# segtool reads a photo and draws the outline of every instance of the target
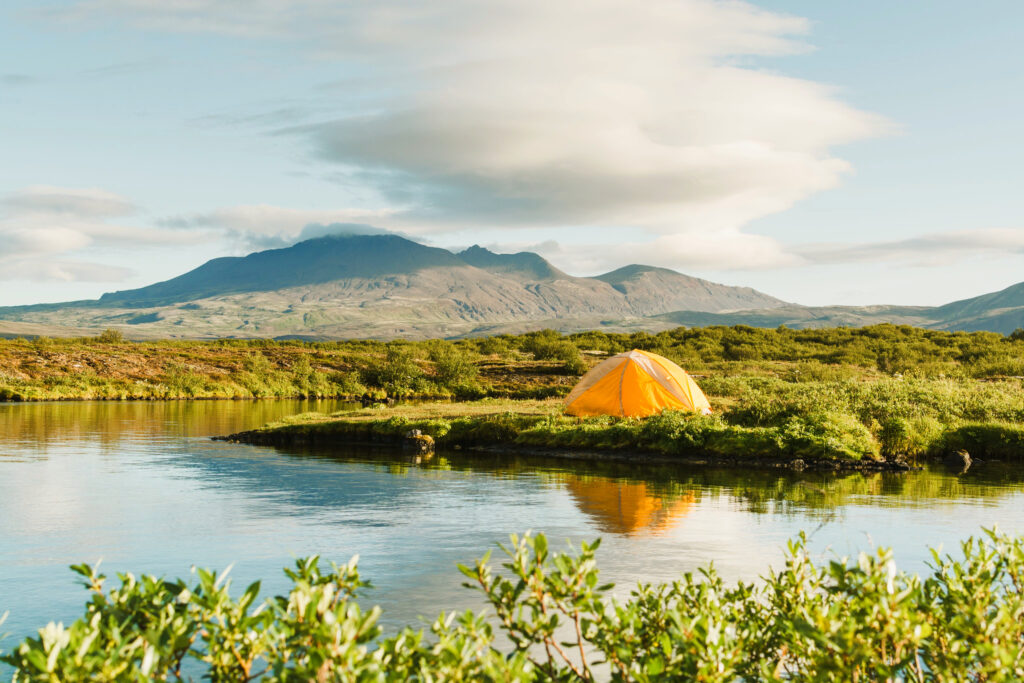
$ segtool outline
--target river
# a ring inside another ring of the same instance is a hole
[[[940,469],[900,474],[836,475],[556,461],[449,453],[418,464],[399,454],[360,450],[290,451],[211,441],[210,436],[248,429],[292,413],[339,410],[337,402],[265,401],[201,401],[193,402],[91,402],[0,404],[0,612],[9,611],[0,651],[52,620],[67,623],[81,615],[86,595],[67,565],[102,560],[104,570],[186,577],[192,565],[222,569],[231,565],[236,584],[263,577],[267,593],[285,588],[280,569],[297,557],[315,553],[339,563],[358,553],[362,572],[374,585],[364,601],[382,605],[386,631],[453,608],[479,607],[478,596],[462,587],[456,563],[469,563],[513,532],[544,531],[555,548],[602,536],[598,557],[603,576],[624,590],[637,581],[666,580],[711,562],[728,578],[754,579],[781,559],[785,541],[806,529],[815,553],[826,559],[879,545],[893,546],[902,568],[925,571],[931,545],[955,551],[959,541],[987,526],[1024,534],[1024,468],[986,462],[959,476]]]

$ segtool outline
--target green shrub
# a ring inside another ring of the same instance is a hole
[[[887,457],[899,455],[906,455],[914,457],[926,454],[934,450],[943,433],[943,428],[941,423],[933,417],[927,416],[904,417],[900,416],[889,416],[881,421],[878,428],[878,437],[881,453]]]
[[[93,338],[95,342],[106,344],[119,344],[125,342],[125,337],[121,331],[113,328],[108,328],[97,336]]]
[[[555,357],[563,362],[563,366],[567,374],[579,376],[583,374],[587,371],[588,367],[576,346],[570,342],[563,342],[558,344],[555,353]]]
[[[851,415],[836,413],[812,413],[807,415],[790,417],[777,429],[779,449],[795,458],[828,459],[875,459],[879,454],[879,447],[868,428]]]
[[[184,397],[197,397],[201,395],[205,386],[205,378],[193,372],[186,366],[176,363],[171,363],[166,366],[165,370],[164,381],[169,397],[173,398]]]
[[[14,668],[13,681],[115,681],[181,680],[183,668],[196,665],[208,679],[223,683],[317,681],[704,681],[1008,681],[1024,679],[1024,538],[988,532],[961,544],[961,558],[933,554],[934,570],[924,578],[897,570],[889,548],[816,565],[803,535],[788,544],[782,567],[754,583],[727,584],[712,566],[665,584],[637,584],[627,596],[602,582],[595,556],[600,542],[583,543],[577,553],[551,553],[545,535],[512,537],[501,572],[494,572],[488,553],[471,567],[459,566],[469,588],[479,592],[492,614],[443,613],[426,632],[408,627],[385,635],[379,608],[363,609],[357,601],[366,586],[355,560],[323,568],[317,556],[301,559],[285,572],[289,585],[285,594],[261,601],[259,581],[233,596],[227,575],[198,568],[194,582],[120,573],[117,586],[87,564],[73,567],[91,594],[83,617],[66,627],[52,622],[0,658]]]
[[[529,333],[523,336],[520,345],[522,351],[532,354],[535,360],[550,360],[559,358],[559,354],[566,343],[573,344],[563,338],[561,334],[556,331],[548,329]]]
[[[439,386],[452,390],[467,387],[475,382],[479,372],[472,356],[468,353],[451,344],[440,344],[431,349],[429,356],[434,365],[434,380]]]
[[[993,422],[987,423],[968,423],[946,431],[937,442],[935,450],[939,453],[947,453],[965,450],[973,457],[984,459],[1010,460],[1019,461],[1024,458],[1024,425]]]
[[[349,396],[351,397],[360,396],[367,393],[367,387],[360,382],[358,373],[332,372],[327,375],[327,381],[333,386],[332,395],[337,396]]]
[[[508,340],[501,336],[495,336],[491,337],[486,337],[478,341],[478,352],[484,355],[497,355],[503,357],[507,357],[511,350],[511,346]]]
[[[392,343],[387,346],[383,363],[375,367],[371,367],[362,371],[362,380],[365,384],[382,388],[390,396],[401,397],[414,393],[417,387],[422,386],[423,382],[423,371],[416,362],[413,350],[406,345]]]

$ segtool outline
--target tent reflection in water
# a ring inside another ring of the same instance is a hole
[[[691,509],[695,501],[692,492],[677,496],[660,494],[650,489],[646,483],[622,481],[600,477],[570,476],[566,482],[567,488],[579,508],[591,518],[602,532],[629,535],[660,535],[672,529]]]
[[[666,358],[649,352],[633,350],[608,358],[584,375],[565,401],[565,409],[568,414],[578,416],[611,415],[623,417],[645,417],[657,414],[665,410],[685,410],[707,414],[711,412],[709,401],[694,380],[680,367]]]

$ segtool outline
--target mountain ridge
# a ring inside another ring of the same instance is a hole
[[[614,330],[658,330],[681,325],[738,324],[769,326],[815,327],[895,322],[944,329],[988,329],[1005,333],[1024,325],[1024,282],[996,292],[935,307],[891,306],[804,306],[786,302],[751,288],[724,285],[656,266],[632,264],[592,277],[570,276],[536,253],[499,254],[476,244],[457,253],[390,234],[349,234],[312,238],[287,247],[213,259],[179,276],[139,288],[106,293],[96,300],[0,308],[0,334],[14,334],[14,330],[91,330],[117,327],[136,337],[236,337],[365,338],[459,336],[552,327],[566,331],[595,328]]]

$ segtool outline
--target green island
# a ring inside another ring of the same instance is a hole
[[[243,340],[131,342],[112,331],[95,338],[0,341],[0,398],[10,400],[113,399],[175,399],[325,397],[361,398],[367,407],[327,415],[307,414],[230,437],[235,440],[276,445],[341,442],[395,443],[416,428],[445,448],[527,448],[574,457],[658,457],[745,465],[795,463],[799,466],[856,467],[904,467],[918,458],[943,458],[964,450],[975,460],[1021,461],[1024,450],[1024,333],[946,332],[880,324],[863,328],[806,329],[734,327],[681,328],[656,334],[591,332],[567,335],[552,331],[459,340],[322,342]],[[634,348],[652,351],[679,363],[695,377],[715,408],[711,417],[673,411],[640,420],[609,417],[575,418],[562,414],[560,400],[584,372],[610,354]]]
[[[409,627],[387,634],[379,624],[381,608],[362,609],[358,601],[369,584],[361,578],[356,561],[324,567],[316,556],[299,559],[287,573],[288,593],[260,600],[260,581],[233,595],[227,574],[199,569],[193,582],[120,573],[115,586],[92,565],[74,566],[90,595],[83,617],[66,626],[53,622],[0,658],[15,668],[14,682],[78,680],[119,681],[189,680],[194,672],[218,682],[277,681],[705,681],[1014,681],[1024,676],[1024,539],[988,532],[962,543],[960,558],[934,552],[934,571],[925,578],[896,569],[891,549],[815,563],[803,535],[789,543],[783,565],[757,582],[728,584],[710,566],[666,584],[637,584],[626,597],[612,595],[613,586],[601,582],[595,556],[599,542],[585,543],[575,552],[552,552],[544,535],[512,536],[501,569],[496,572],[487,554],[472,566],[460,566],[468,587],[478,592],[492,613],[444,612],[428,629]]]

